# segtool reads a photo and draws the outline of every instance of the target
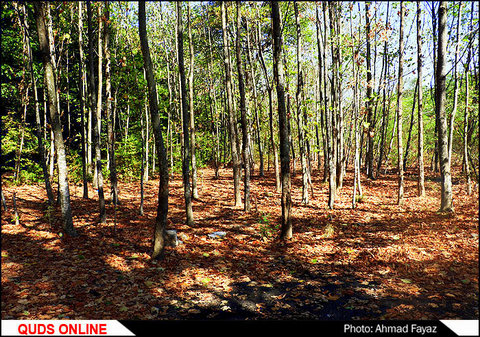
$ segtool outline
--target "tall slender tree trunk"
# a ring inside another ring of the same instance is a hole
[[[38,144],[38,150],[40,158],[40,164],[44,178],[48,201],[51,206],[54,202],[54,197],[50,181],[50,177],[48,171],[46,161],[46,153],[45,148],[43,143],[44,133],[42,127],[41,122],[37,82],[34,72],[33,67],[33,57],[31,47],[30,35],[27,32],[29,27],[28,24],[28,20],[24,19],[22,25],[23,29],[24,29],[22,33],[25,40],[26,50],[28,58],[28,64],[31,80],[33,87],[33,93],[35,104],[35,113],[36,129],[36,133]],[[23,18],[26,18],[26,9],[24,4],[21,8],[23,16]]]
[[[441,202],[440,211],[453,211],[452,196],[452,188],[450,167],[450,163],[448,159],[448,148],[447,121],[445,109],[446,97],[446,88],[445,84],[446,80],[447,30],[447,3],[441,0],[438,12],[438,40],[437,63],[435,79],[436,116],[439,122],[438,129],[439,157],[440,161],[441,183]]]
[[[159,182],[157,213],[155,224],[153,239],[153,245],[152,260],[161,256],[165,246],[165,232],[167,224],[168,206],[168,185],[169,181],[167,153],[165,147],[162,134],[162,127],[158,108],[157,95],[152,62],[150,56],[146,30],[146,24],[145,1],[139,1],[139,32],[142,52],[147,78],[147,82],[150,111],[156,146],[158,156]]]
[[[105,2],[106,10],[105,14],[106,22],[104,33],[105,66],[106,98],[106,109],[108,141],[109,164],[110,172],[111,195],[111,199],[116,206],[118,203],[118,192],[119,194],[117,178],[115,154],[115,142],[114,119],[114,115],[112,109],[112,99],[111,84],[110,55],[110,48],[109,44],[110,36],[110,18],[109,1]]]
[[[177,17],[177,44],[178,60],[180,83],[180,99],[181,103],[183,120],[182,119],[183,129],[183,154],[182,169],[184,189],[184,193],[186,212],[186,224],[189,226],[193,226],[194,222],[193,216],[192,199],[190,184],[189,164],[191,163],[189,140],[189,129],[190,113],[187,101],[186,82],[185,76],[184,61],[183,36],[183,30],[182,5],[181,1],[176,3]]]
[[[233,105],[234,104],[232,86],[231,80],[232,76],[232,70],[230,58],[229,43],[227,27],[227,12],[223,1],[221,5],[222,15],[222,33],[223,37],[224,59],[226,82],[227,104],[228,116],[228,120],[230,132],[231,148],[233,167],[234,191],[235,206],[241,205],[240,184],[240,160],[238,152],[238,136],[236,126],[237,121]]]
[[[280,144],[281,175],[282,189],[281,198],[282,214],[280,238],[284,240],[291,238],[293,230],[291,215],[291,189],[290,166],[290,158],[288,122],[285,103],[284,78],[284,69],[282,63],[282,33],[281,28],[282,24],[280,11],[278,2],[272,0],[271,7],[273,45],[274,77],[276,84],[278,105]]]
[[[413,101],[412,108],[410,116],[410,122],[405,151],[405,154],[403,160],[403,169],[405,172],[406,168],[408,159],[408,157],[410,146],[411,136],[414,122],[415,108],[417,99],[417,95],[419,83],[418,78],[414,91]]]
[[[63,221],[63,229],[69,235],[76,236],[77,234],[73,226],[68,180],[68,171],[66,157],[62,132],[62,128],[59,111],[57,109],[57,91],[54,70],[51,59],[51,51],[45,23],[46,14],[46,6],[49,6],[44,2],[34,2],[36,22],[40,48],[42,56],[45,75],[45,87],[48,93],[48,101],[50,114],[55,141],[55,145],[57,152],[57,160],[60,202]]]
[[[366,102],[367,112],[367,118],[368,130],[367,137],[368,141],[366,157],[367,167],[367,175],[369,179],[374,179],[373,170],[373,152],[374,128],[372,99],[373,89],[374,84],[372,75],[371,54],[370,29],[371,31],[370,22],[369,12],[370,6],[370,2],[365,2],[366,22],[366,43],[367,53],[366,57],[367,73],[367,92],[366,90],[367,98]]]
[[[270,145],[271,149],[274,159],[275,179],[276,185],[276,191],[280,192],[281,188],[280,175],[280,171],[278,163],[278,154],[276,144],[274,138],[273,113],[273,84],[269,81],[267,68],[266,67],[261,42],[260,25],[257,25],[258,52],[266,82],[268,95],[269,109],[269,121],[270,141]],[[268,165],[270,165],[270,161],[268,161]]]
[[[307,162],[306,153],[306,141],[305,137],[306,123],[302,115],[302,110],[306,108],[303,105],[303,76],[300,57],[301,53],[301,36],[300,23],[298,11],[298,2],[294,1],[294,6],[296,26],[297,44],[296,43],[297,73],[297,84],[296,99],[297,109],[296,113],[297,117],[298,134],[299,140],[299,149],[301,162],[302,176],[302,203],[307,204],[309,203]]]
[[[458,73],[457,68],[459,52],[459,47],[460,27],[461,17],[463,5],[463,1],[459,1],[459,6],[457,18],[456,39],[455,55],[454,64],[454,99],[452,111],[450,117],[449,123],[448,146],[448,159],[451,167],[452,163],[451,159],[452,155],[453,140],[454,122],[455,116],[457,111],[458,101]]]
[[[424,169],[424,162],[423,153],[424,141],[423,137],[424,132],[423,119],[423,79],[422,74],[423,70],[423,66],[422,35],[422,16],[421,3],[417,1],[417,53],[418,95],[418,164],[418,168],[419,172],[418,177],[418,195],[421,197],[425,196]]]
[[[250,177],[251,173],[250,171],[251,167],[249,163],[250,144],[247,115],[246,96],[245,85],[244,81],[245,75],[242,58],[240,35],[241,24],[240,26],[241,18],[241,10],[240,3],[236,2],[236,26],[237,30],[236,35],[236,53],[238,77],[240,100],[241,123],[242,129],[242,150],[244,173],[244,211],[249,212],[251,208],[250,203]]]
[[[328,156],[329,167],[328,171],[329,175],[329,193],[328,204],[330,209],[333,209],[334,205],[337,188],[336,180],[336,155],[335,157],[336,139],[334,129],[334,118],[332,108],[335,104],[335,98],[330,99],[329,92],[332,93],[334,84],[332,83],[327,84],[327,75],[325,70],[324,72],[325,94],[324,93],[325,101],[326,121],[326,125]],[[326,11],[326,3],[322,1],[322,7],[325,36],[324,43],[325,46],[324,50],[327,51],[327,37],[326,32],[327,28]],[[324,68],[326,70],[326,58],[324,55],[323,59],[325,63]]]
[[[260,114],[261,110],[258,105],[257,88],[256,90],[257,85],[255,73],[255,69],[252,54],[252,47],[250,38],[250,34],[249,25],[247,19],[246,24],[247,50],[248,62],[250,66],[250,75],[252,79],[252,89],[254,104],[255,132],[259,155],[259,176],[262,177],[264,176],[264,161],[263,148],[261,140],[261,128],[260,121],[261,117]]]
[[[82,170],[83,192],[83,198],[88,199],[88,190],[87,169],[86,146],[86,139],[85,116],[85,85],[86,75],[84,63],[83,40],[83,2],[79,0],[78,5],[78,33],[79,55],[80,60],[79,63],[79,95],[80,109],[81,121],[82,155]]]
[[[192,196],[195,200],[199,197],[197,183],[197,174],[196,151],[196,134],[195,121],[194,98],[194,47],[192,35],[191,22],[191,17],[190,2],[187,2],[188,6],[188,27],[189,49],[190,53],[189,58],[189,91],[190,127],[190,134],[191,140],[190,144],[191,148],[192,182]]]
[[[97,4],[98,36],[98,80],[96,102],[96,113],[93,118],[94,122],[94,130],[93,134],[95,146],[95,169],[99,202],[100,214],[99,223],[106,223],[106,212],[104,194],[104,186],[101,156],[101,141],[102,119],[102,99],[103,77],[103,6],[99,3]]]
[[[404,46],[403,38],[404,32],[404,18],[405,6],[403,0],[400,5],[400,16],[399,59],[398,79],[397,88],[397,134],[398,156],[398,160],[397,164],[398,170],[398,182],[399,186],[398,193],[398,204],[401,205],[403,204],[404,191],[404,181],[403,158],[403,130],[402,126],[403,102],[403,70],[404,58],[403,60]]]
[[[467,194],[471,196],[472,190],[471,176],[470,169],[469,161],[468,144],[468,132],[470,109],[469,95],[470,91],[469,86],[470,85],[469,78],[469,66],[470,64],[472,51],[471,44],[473,41],[472,35],[470,35],[469,42],[470,46],[468,50],[467,59],[465,66],[465,76],[466,80],[465,99],[464,122],[463,148],[464,168],[464,172],[466,176],[467,186]],[[471,6],[470,27],[469,31],[472,31],[473,23],[472,24],[474,13],[474,4],[472,1]]]

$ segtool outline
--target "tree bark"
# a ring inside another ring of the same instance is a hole
[[[366,102],[367,114],[368,132],[367,136],[368,142],[366,157],[367,167],[367,175],[369,179],[374,179],[373,170],[373,150],[374,130],[373,111],[372,102],[373,84],[374,86],[372,75],[371,57],[370,26],[370,20],[369,16],[370,2],[365,2],[366,22],[366,43],[367,53],[366,57],[367,77],[367,92],[366,90],[367,97]]]
[[[278,105],[279,125],[280,148],[282,193],[281,202],[282,212],[281,229],[280,238],[284,240],[292,238],[291,200],[290,156],[289,141],[289,133],[285,102],[284,79],[284,71],[282,63],[282,33],[281,28],[282,24],[278,2],[272,0],[271,7],[273,45],[274,77],[276,84]]]
[[[63,220],[63,229],[69,235],[76,236],[77,234],[73,226],[68,180],[68,170],[62,132],[62,127],[59,112],[57,109],[57,91],[54,70],[51,59],[51,51],[45,23],[45,18],[46,6],[49,6],[44,2],[35,2],[34,5],[38,36],[45,74],[45,87],[48,93],[48,101],[51,120],[57,154],[57,161],[60,201],[61,209]]]
[[[224,1],[221,5],[222,17],[222,30],[224,54],[224,61],[226,81],[227,105],[231,144],[231,149],[233,166],[234,194],[235,206],[239,206],[241,203],[240,186],[240,161],[238,151],[237,152],[238,145],[237,141],[238,137],[236,130],[236,122],[237,124],[235,113],[233,106],[233,97],[231,80],[232,76],[232,69],[230,59],[229,43],[227,27],[227,14]]]
[[[398,187],[399,185],[398,194],[398,205],[403,205],[404,189],[404,181],[403,158],[403,130],[402,126],[403,100],[403,67],[404,61],[403,57],[404,49],[403,37],[404,33],[404,16],[405,6],[403,2],[401,2],[400,7],[400,22],[399,53],[399,67],[398,71],[397,94],[397,134],[398,156],[398,160],[397,164],[398,170]]]
[[[436,115],[439,122],[438,129],[439,157],[440,161],[441,181],[441,202],[440,211],[453,211],[452,196],[452,190],[450,166],[448,158],[448,147],[447,122],[445,109],[446,93],[446,89],[445,85],[446,79],[447,31],[447,3],[441,0],[438,12],[438,40],[437,63],[435,79],[435,87]]]
[[[142,52],[147,78],[148,95],[150,111],[156,146],[158,157],[159,179],[158,204],[154,232],[152,259],[161,257],[165,246],[165,230],[167,225],[168,205],[168,193],[169,195],[168,184],[169,179],[168,170],[168,164],[167,155],[163,139],[160,115],[158,109],[157,94],[151,58],[148,44],[146,28],[146,24],[145,1],[139,1],[139,32]]]
[[[195,122],[194,99],[194,48],[192,35],[191,22],[191,17],[190,2],[187,2],[188,6],[188,27],[189,49],[190,53],[189,58],[189,98],[190,120],[189,119],[190,127],[190,134],[191,140],[190,144],[191,150],[191,157],[192,175],[191,179],[192,183],[192,196],[195,200],[199,198],[198,192],[197,181],[197,174],[196,151],[196,135]]]
[[[104,193],[104,182],[102,169],[101,152],[101,141],[102,119],[102,99],[103,77],[103,21],[104,17],[103,16],[102,6],[99,2],[97,5],[98,35],[98,80],[96,102],[96,113],[93,119],[94,128],[93,135],[95,146],[95,171],[96,177],[100,211],[99,222],[102,223],[106,223],[106,213]]]
[[[452,155],[453,140],[454,122],[455,116],[457,111],[458,101],[458,73],[457,69],[459,50],[460,23],[463,5],[463,1],[459,1],[459,6],[457,18],[457,25],[456,34],[457,32],[456,41],[455,53],[454,66],[454,101],[449,123],[448,146],[448,160],[451,167],[452,163],[451,159]]]
[[[118,195],[119,192],[118,187],[115,154],[115,142],[114,119],[114,115],[112,109],[112,99],[111,84],[110,55],[110,26],[110,18],[109,1],[105,2],[106,10],[105,16],[106,22],[104,33],[105,66],[106,96],[106,109],[108,141],[109,164],[110,172],[111,195],[111,199],[115,206],[119,202]]]
[[[297,82],[296,99],[297,109],[296,113],[297,117],[298,134],[299,140],[299,149],[301,162],[302,176],[302,204],[309,204],[308,181],[308,173],[306,153],[306,136],[305,138],[306,122],[302,115],[302,110],[305,109],[303,101],[304,96],[303,89],[303,76],[300,57],[301,51],[301,36],[300,23],[298,9],[298,2],[295,0],[294,5],[296,28],[297,42],[296,46],[297,70]]]
[[[78,33],[79,55],[80,60],[79,69],[79,100],[80,104],[81,124],[82,152],[82,170],[83,192],[83,198],[88,199],[88,190],[87,169],[86,146],[86,139],[85,116],[85,85],[86,75],[84,63],[83,42],[83,2],[79,0],[78,5]]]
[[[421,14],[422,16],[421,6],[420,2],[417,2],[417,57],[418,89],[418,158],[418,168],[419,172],[418,179],[418,195],[422,197],[425,196],[424,169],[424,163],[423,152],[424,142],[423,138],[424,134],[423,117],[423,87],[422,83],[423,79],[422,74],[423,67],[422,36],[422,23]]]
[[[41,123],[39,101],[37,83],[34,72],[33,67],[33,57],[31,47],[31,43],[29,34],[27,33],[28,29],[28,20],[24,20],[22,25],[24,28],[23,35],[25,39],[26,49],[28,57],[28,64],[30,73],[31,81],[32,81],[35,106],[36,133],[38,144],[38,149],[41,160],[40,161],[40,165],[42,169],[49,204],[53,205],[54,201],[54,197],[50,181],[50,177],[48,171],[46,163],[46,153],[45,148],[43,143],[44,133]],[[22,6],[23,18],[26,18],[26,11],[25,6]]]
[[[189,226],[193,226],[194,222],[192,204],[192,196],[190,186],[190,178],[189,167],[191,160],[190,156],[189,135],[189,129],[190,113],[187,101],[186,82],[185,76],[184,61],[183,36],[182,3],[178,2],[176,3],[177,15],[177,44],[178,60],[180,83],[180,98],[182,110],[183,122],[183,154],[182,169],[184,189],[184,193],[186,212],[186,224]]]
[[[249,212],[251,208],[250,203],[250,176],[251,174],[250,169],[251,167],[249,163],[250,146],[250,141],[247,116],[246,97],[244,78],[245,78],[245,74],[243,66],[241,49],[240,32],[241,11],[240,2],[236,2],[236,12],[237,16],[236,21],[236,26],[237,30],[236,35],[236,53],[238,77],[240,100],[241,123],[242,129],[242,149],[244,172],[244,211]]]

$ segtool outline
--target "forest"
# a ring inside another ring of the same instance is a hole
[[[1,319],[31,319],[246,320],[479,319],[479,62],[480,58],[479,3],[474,1],[305,1],[204,1],[200,2],[60,1],[1,1],[1,253]]]

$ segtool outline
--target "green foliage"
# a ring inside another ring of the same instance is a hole
[[[259,230],[262,237],[267,238],[274,236],[279,231],[280,227],[280,225],[275,223],[272,223],[269,218],[270,215],[268,213],[264,213],[262,212],[258,221],[260,225]]]

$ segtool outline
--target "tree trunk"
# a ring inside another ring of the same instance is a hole
[[[186,212],[186,224],[189,226],[193,226],[194,222],[192,204],[192,198],[190,186],[190,178],[189,167],[191,160],[190,156],[189,135],[189,129],[190,113],[187,101],[186,83],[184,65],[183,34],[182,11],[181,7],[182,3],[178,2],[176,3],[177,15],[177,43],[178,61],[180,81],[180,99],[181,103],[183,120],[182,119],[183,127],[183,154],[182,169],[184,189],[184,193]]]
[[[188,27],[189,49],[190,53],[189,58],[189,101],[190,117],[189,124],[190,122],[191,151],[192,179],[192,196],[194,199],[198,199],[197,174],[196,151],[196,136],[195,121],[194,98],[194,49],[191,26],[191,17],[190,2],[187,2],[188,6]]]
[[[57,163],[59,179],[59,186],[60,202],[63,220],[63,229],[68,235],[75,236],[77,235],[73,225],[68,180],[68,171],[60,118],[59,112],[57,109],[57,91],[54,70],[51,59],[51,52],[45,22],[45,18],[46,6],[49,6],[44,2],[35,2],[34,5],[40,49],[43,61],[43,65],[45,73],[45,87],[48,93],[48,102],[57,153]]]
[[[101,141],[102,119],[102,99],[103,77],[103,15],[102,6],[99,2],[97,5],[98,35],[98,80],[96,102],[96,114],[94,115],[93,122],[94,127],[93,135],[95,146],[95,169],[98,193],[100,213],[99,222],[102,223],[106,223],[106,212],[104,194],[104,186],[101,156]]]
[[[366,43],[367,53],[366,57],[367,77],[367,92],[366,90],[367,97],[366,102],[368,131],[367,135],[368,143],[366,156],[367,168],[367,175],[369,179],[374,179],[373,170],[373,150],[374,130],[373,111],[372,102],[373,84],[374,86],[372,75],[371,57],[370,26],[370,20],[369,16],[370,2],[365,2],[366,22]]]
[[[327,86],[327,76],[326,71],[324,71],[325,95],[324,93],[325,100],[326,122],[326,126],[329,169],[329,193],[328,204],[330,209],[333,209],[334,205],[337,187],[336,184],[336,171],[335,146],[334,142],[336,138],[334,132],[334,122],[333,112],[331,108],[335,103],[335,101],[332,97],[332,103],[330,103],[330,99],[328,93],[333,91],[332,90],[333,83],[329,83]],[[327,24],[326,19],[326,3],[322,1],[322,8],[324,19],[324,29],[325,33]],[[325,47],[324,50],[327,51],[327,38],[326,33],[325,36],[324,43]],[[324,69],[326,69],[326,59],[324,55],[323,59],[325,63]]]
[[[459,46],[460,26],[461,16],[463,5],[463,1],[459,1],[459,6],[457,18],[457,25],[456,34],[457,32],[456,41],[455,53],[454,66],[454,101],[449,123],[448,146],[448,160],[451,167],[452,163],[451,159],[452,155],[453,139],[454,121],[457,109],[458,101],[458,73],[457,69],[459,50]]]
[[[469,47],[467,56],[467,60],[465,66],[466,87],[465,94],[465,99],[464,122],[463,149],[464,167],[465,165],[464,172],[466,176],[467,186],[467,194],[471,195],[472,191],[472,187],[470,169],[469,161],[468,144],[468,136],[469,114],[470,110],[469,95],[470,92],[469,87],[469,66],[471,59],[472,48],[471,47],[472,39],[472,35],[470,35]],[[471,8],[470,27],[469,31],[472,31],[472,24],[474,9],[474,4],[472,1]]]
[[[249,29],[248,20],[246,22],[247,52],[248,60],[250,67],[250,75],[252,79],[252,88],[254,104],[255,116],[255,132],[256,138],[259,154],[259,176],[262,177],[264,176],[264,164],[263,149],[261,139],[261,129],[260,120],[261,118],[260,113],[261,111],[258,106],[258,98],[257,96],[255,70],[252,54],[252,47],[250,39],[250,33]]]
[[[158,109],[157,95],[152,63],[150,55],[146,31],[146,24],[145,1],[139,1],[139,32],[142,52],[147,78],[148,96],[149,100],[150,112],[158,156],[159,178],[159,187],[158,198],[157,215],[155,223],[152,258],[153,259],[160,257],[165,247],[165,230],[167,225],[168,205],[168,179],[169,181],[167,155],[163,140],[160,116]]]
[[[409,129],[406,146],[405,150],[405,154],[403,160],[403,169],[405,172],[407,163],[410,145],[412,129],[413,129],[415,110],[416,102],[419,83],[418,78],[417,81],[414,92],[412,108],[410,118],[410,122]]]
[[[78,31],[79,55],[80,59],[79,63],[79,100],[80,104],[81,124],[82,152],[82,170],[83,192],[83,198],[88,199],[88,187],[87,172],[86,165],[87,167],[86,148],[86,139],[85,116],[85,84],[86,74],[84,64],[83,41],[83,2],[79,0],[78,5]]]
[[[229,128],[230,129],[231,147],[233,167],[234,191],[235,206],[239,206],[241,204],[240,185],[240,161],[238,151],[238,142],[237,144],[238,137],[236,129],[236,122],[237,124],[235,113],[233,106],[233,97],[231,80],[232,76],[232,69],[230,59],[229,43],[227,27],[227,14],[224,1],[221,5],[222,13],[222,33],[223,37],[224,59],[226,82],[227,104]]]
[[[105,63],[106,97],[106,106],[108,146],[111,190],[111,199],[115,206],[118,204],[118,188],[115,155],[115,143],[114,120],[112,109],[112,101],[111,82],[110,59],[110,50],[109,46],[110,32],[109,21],[110,19],[109,2],[105,2],[106,10],[105,16],[106,18],[106,25],[104,31],[104,37]]]
[[[249,212],[251,208],[250,203],[250,169],[251,167],[249,163],[250,143],[247,116],[246,97],[244,80],[245,76],[242,59],[241,49],[240,32],[241,25],[240,24],[241,18],[240,3],[236,2],[236,12],[237,16],[236,25],[237,30],[236,33],[236,53],[238,77],[240,100],[241,123],[242,129],[242,149],[244,172],[244,211]]]
[[[296,113],[297,117],[298,134],[299,140],[299,149],[301,162],[302,176],[302,204],[309,204],[307,161],[306,154],[306,141],[305,137],[306,123],[302,115],[302,110],[306,108],[303,105],[303,77],[300,58],[301,50],[301,34],[299,17],[298,12],[298,2],[294,1],[294,6],[296,26],[297,44],[296,43],[297,73],[297,82],[296,99],[297,109]]]
[[[439,157],[440,161],[441,181],[441,204],[440,211],[453,211],[452,196],[452,190],[450,166],[448,158],[448,147],[447,122],[445,109],[446,93],[446,89],[445,85],[446,79],[447,31],[447,3],[441,0],[438,12],[438,42],[437,63],[435,79],[436,116],[439,122],[438,129]]]
[[[401,2],[400,7],[400,27],[399,50],[399,68],[398,72],[397,95],[397,134],[398,156],[398,160],[397,164],[398,170],[398,181],[399,185],[398,194],[398,205],[403,205],[404,189],[404,181],[403,158],[403,130],[402,126],[403,100],[403,65],[404,61],[403,57],[404,49],[403,37],[404,23],[404,16],[405,6],[403,2]]]
[[[424,169],[423,149],[424,145],[423,135],[424,131],[423,122],[423,88],[422,81],[423,83],[422,70],[423,66],[422,37],[422,25],[421,14],[422,14],[420,2],[417,2],[417,57],[418,89],[418,158],[418,168],[419,172],[418,179],[418,195],[422,197],[425,196]]]
[[[273,45],[274,77],[276,84],[278,105],[279,125],[280,150],[281,170],[282,193],[281,202],[282,210],[281,231],[280,238],[284,240],[292,238],[291,202],[291,189],[290,166],[290,158],[288,122],[287,118],[285,102],[284,81],[284,71],[282,63],[282,37],[281,26],[282,26],[278,2],[272,0],[271,7]]]
[[[30,35],[28,33],[28,20],[23,20],[23,24],[22,26],[24,30],[22,32],[25,42],[26,50],[28,58],[28,64],[31,80],[33,87],[33,92],[35,104],[35,113],[36,129],[36,133],[38,144],[38,150],[40,158],[40,165],[42,169],[49,204],[53,205],[54,201],[54,197],[52,189],[50,182],[50,178],[47,167],[46,162],[46,154],[44,144],[43,145],[44,132],[42,128],[41,122],[37,82],[34,72],[33,67],[33,57],[31,47]],[[21,8],[23,14],[23,18],[26,18],[26,10],[24,5]]]

